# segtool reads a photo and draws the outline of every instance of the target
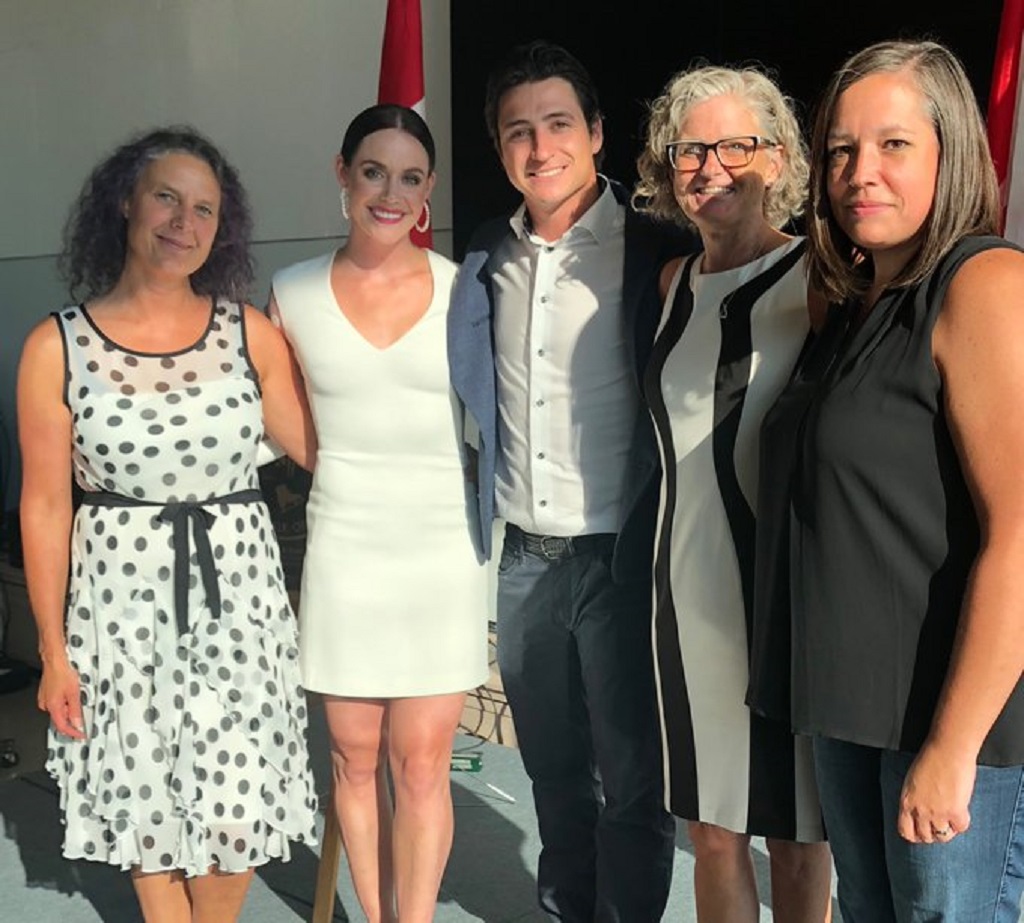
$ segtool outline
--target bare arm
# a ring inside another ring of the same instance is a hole
[[[67,657],[65,642],[65,613],[71,520],[71,418],[63,399],[64,359],[60,334],[55,323],[49,319],[33,329],[24,346],[18,372],[17,399],[22,475],[20,512],[27,585],[31,608],[37,625],[43,674],[38,694],[38,706],[49,713],[57,732],[78,738],[83,737],[78,678]]]
[[[264,423],[267,432],[296,463],[311,471],[315,464],[317,446],[315,432],[307,401],[303,379],[293,354],[282,332],[263,313],[248,305],[245,314],[246,329],[250,353],[260,377]],[[276,304],[271,297],[270,311],[273,317],[276,312]]]
[[[908,774],[901,801],[899,831],[907,839],[918,843],[945,839],[933,833],[950,827],[954,835],[970,826],[968,803],[974,786],[975,764],[981,745],[1024,671],[1024,483],[1019,463],[1024,454],[1024,319],[1019,306],[1020,291],[1024,290],[1024,255],[1006,249],[983,252],[965,263],[952,282],[933,334],[933,353],[944,384],[947,417],[979,519],[982,540],[962,606],[955,647],[929,737]]]

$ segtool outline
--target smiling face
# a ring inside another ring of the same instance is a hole
[[[407,236],[422,214],[436,177],[431,173],[427,151],[413,135],[398,128],[386,128],[367,135],[358,146],[349,165],[339,156],[335,164],[339,181],[348,192],[350,217],[353,233],[363,233],[386,242],[396,242]]]
[[[172,277],[188,277],[201,268],[208,258],[218,227],[221,198],[221,189],[212,169],[204,160],[186,153],[168,153],[148,163],[139,176],[131,195],[122,208],[127,224],[127,244],[126,261]]]
[[[758,145],[751,162],[743,167],[723,167],[714,150],[709,150],[702,166],[694,171],[673,172],[673,190],[677,203],[688,219],[703,233],[725,231],[751,221],[764,221],[764,199],[766,188],[779,178],[781,167],[781,157],[777,148]],[[690,108],[674,139],[696,141],[710,145],[720,140],[748,136],[763,136],[765,132],[751,108],[739,97],[732,95],[719,95],[703,101]]]
[[[837,223],[857,246],[873,255],[876,273],[892,277],[908,262],[920,244],[921,232],[933,205],[938,174],[940,144],[924,98],[909,72],[875,73],[852,84],[839,96],[828,135],[828,197]]]
[[[577,216],[596,198],[598,185],[595,157],[604,142],[600,120],[589,126],[572,85],[563,78],[553,77],[541,81],[524,83],[507,91],[499,101],[497,122],[499,155],[509,180],[522,195],[535,226],[541,225],[546,217],[561,213]]]

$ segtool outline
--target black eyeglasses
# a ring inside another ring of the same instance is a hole
[[[759,136],[742,136],[722,139],[712,143],[706,143],[694,140],[680,140],[669,143],[666,147],[668,161],[673,170],[680,172],[694,172],[703,166],[710,150],[714,150],[716,157],[724,168],[736,168],[748,165],[753,159],[758,147],[776,147],[777,143]]]

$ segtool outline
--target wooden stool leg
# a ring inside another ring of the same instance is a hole
[[[334,801],[334,790],[332,781],[329,806],[325,813],[325,821],[316,881],[313,910],[311,923],[329,923],[333,919],[333,915],[342,842]]]

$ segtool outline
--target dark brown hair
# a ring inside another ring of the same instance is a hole
[[[868,47],[849,58],[832,78],[818,106],[812,137],[810,190],[806,222],[809,241],[809,278],[811,286],[824,293],[833,302],[864,294],[870,284],[871,255],[859,250],[834,219],[828,194],[829,161],[828,139],[839,97],[852,85],[871,74],[907,72],[922,96],[940,145],[937,181],[931,210],[923,225],[921,246],[890,284],[899,287],[916,283],[931,271],[946,252],[963,236],[997,233],[1000,213],[998,185],[989,150],[983,120],[971,87],[960,61],[946,47],[931,41],[885,41]]]
[[[247,196],[234,168],[211,142],[191,126],[166,126],[135,136],[117,148],[95,168],[85,182],[64,226],[62,252],[57,263],[72,299],[97,297],[109,291],[120,278],[126,258],[127,227],[122,208],[133,192],[139,176],[149,163],[169,153],[185,153],[206,162],[220,186],[221,198],[216,234],[207,260],[189,279],[196,294],[223,296],[239,302],[246,299],[254,274],[250,250],[252,219]]]

